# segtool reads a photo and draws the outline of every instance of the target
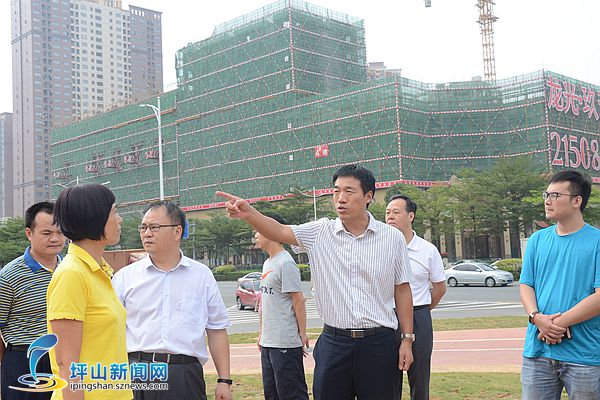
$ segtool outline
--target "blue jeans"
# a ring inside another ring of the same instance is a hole
[[[546,358],[531,358],[523,357],[522,376],[521,375],[522,387],[522,400],[560,400],[563,387],[566,389],[570,400],[596,400],[600,399],[600,366],[592,366],[554,360]]]

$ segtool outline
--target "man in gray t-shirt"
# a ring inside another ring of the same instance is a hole
[[[261,280],[262,297],[260,311],[261,328],[258,341],[258,347],[261,352],[261,358],[264,395],[266,400],[308,400],[308,395],[304,372],[303,357],[306,353],[304,347],[309,348],[309,340],[306,333],[306,316],[305,299],[302,291],[300,273],[296,264],[291,256],[280,243],[269,240],[257,232],[255,238],[257,247],[269,254],[269,258],[264,262]],[[280,217],[273,217],[283,224]]]

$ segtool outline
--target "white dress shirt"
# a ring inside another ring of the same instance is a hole
[[[413,230],[413,237],[407,246],[409,259],[411,264],[413,278],[411,285],[414,306],[429,305],[431,304],[430,282],[436,283],[445,281],[443,262],[438,249],[431,243],[418,236]]]
[[[182,255],[178,266],[167,272],[160,270],[153,265],[150,257],[146,257],[118,271],[113,278],[113,287],[127,311],[126,332],[128,353],[138,351],[177,354],[182,354],[197,357],[203,365],[208,359],[205,338],[205,329],[223,329],[230,326],[227,311],[212,272],[207,266]]]
[[[396,329],[398,324],[395,312],[394,291],[396,286],[411,280],[411,271],[404,238],[399,230],[376,220],[369,212],[369,225],[363,234],[355,236],[345,229],[340,219],[331,220],[326,218],[300,225],[291,226],[298,245],[293,251],[307,252],[309,258],[316,305],[325,324],[338,328],[346,329],[350,328],[361,329],[382,326]]]

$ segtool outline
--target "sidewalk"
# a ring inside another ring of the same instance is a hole
[[[434,332],[434,347],[432,359],[432,372],[508,372],[519,373],[521,366],[521,357],[526,328],[507,328],[502,329],[465,330]],[[255,344],[244,344],[242,345],[231,345],[231,374],[261,374],[260,354]],[[314,366],[314,361],[311,353],[304,361],[306,373],[312,373]],[[204,367],[206,373],[216,373],[211,359]],[[311,347],[314,346],[315,340],[311,340]]]

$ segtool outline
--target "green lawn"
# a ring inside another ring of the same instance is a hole
[[[521,327],[527,327],[527,316],[501,316],[499,317],[465,318],[433,319],[434,330],[439,331],[453,330],[474,329],[506,328]],[[255,343],[258,337],[258,333],[245,333],[243,334],[230,334],[229,339],[231,344]],[[308,329],[310,339],[316,339],[322,330],[321,328]]]
[[[521,398],[521,390],[519,374],[511,373],[433,373],[431,379],[430,392],[432,400],[517,400]],[[233,395],[236,400],[254,400],[263,398],[262,385],[262,379],[260,375],[234,375]],[[216,376],[207,374],[206,379],[208,383],[209,396],[212,400],[214,387],[210,382],[215,382]],[[408,384],[405,377],[403,388],[403,399],[408,399]],[[306,375],[311,400],[313,399],[311,389],[313,375]]]

